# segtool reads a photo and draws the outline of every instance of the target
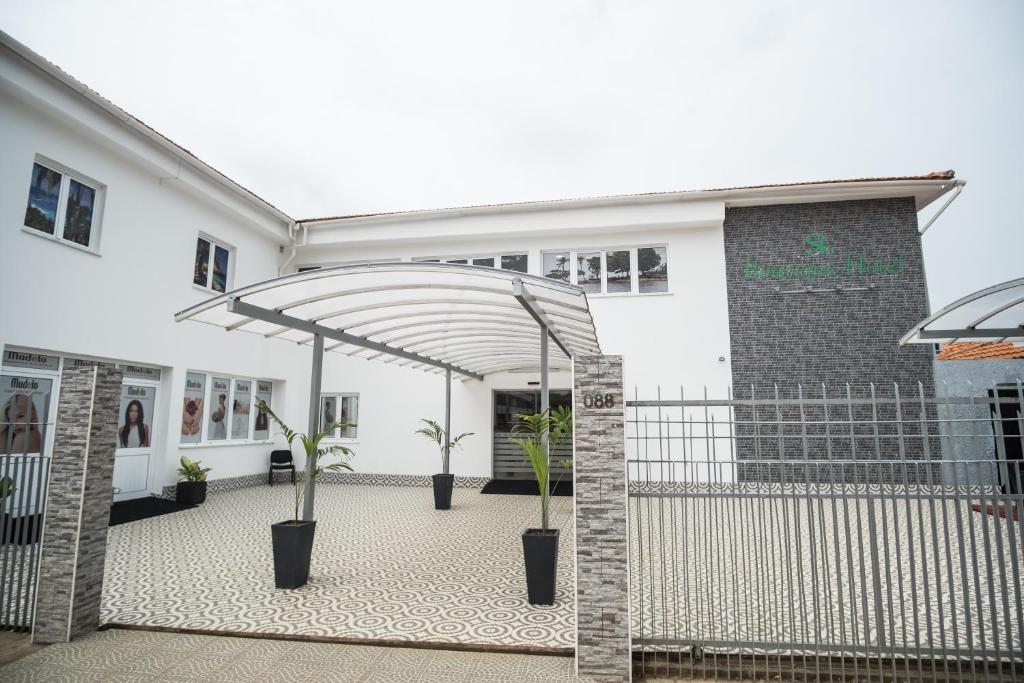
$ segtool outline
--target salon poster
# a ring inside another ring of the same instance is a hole
[[[253,438],[256,440],[265,440],[270,438],[269,417],[265,411],[257,410]],[[270,406],[272,402],[272,382],[266,381],[257,381],[256,403],[258,406],[261,401]]]
[[[37,454],[41,452],[44,441],[45,422],[47,418],[48,401],[52,387],[52,379],[3,374],[0,378],[0,405],[2,409],[0,416],[0,453],[9,454]]]
[[[123,384],[121,395],[121,404],[118,416],[118,447],[123,449],[150,448],[152,437],[151,426],[154,413],[155,395],[157,390],[153,387]]]
[[[210,405],[210,415],[207,436],[208,441],[226,440],[228,438],[227,431],[227,423],[229,418],[228,403],[231,379],[227,378],[211,377]]]
[[[199,443],[201,439],[201,431],[204,412],[204,404],[206,376],[201,373],[187,373],[184,393],[180,443]]]
[[[245,380],[235,380],[235,389],[233,398],[231,432],[232,439],[249,439],[249,422],[252,394],[252,382]]]

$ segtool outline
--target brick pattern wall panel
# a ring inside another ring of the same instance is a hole
[[[915,205],[912,198],[732,208],[726,210],[724,237],[727,275],[733,393],[738,398],[772,399],[777,385],[780,399],[797,399],[800,395],[808,401],[845,398],[848,382],[853,399],[868,398],[874,382],[877,397],[893,398],[898,383],[901,397],[918,397],[920,383],[926,396],[934,391],[932,351],[928,345],[898,346],[899,339],[930,312]],[[911,483],[935,477],[930,465],[913,464],[897,472],[890,467],[782,469],[769,463],[759,467],[744,466],[737,469],[741,480],[814,481],[835,476],[852,483],[876,482],[883,479]],[[883,436],[877,453],[861,444],[860,453],[883,461],[904,457],[914,462],[939,455],[925,453],[919,423],[904,417],[901,453],[896,433]],[[737,458],[747,460],[756,457],[751,410],[740,407],[735,412]],[[769,461],[780,459],[777,439],[761,436],[756,445],[757,457]],[[800,439],[786,440],[782,461],[804,457]],[[828,421],[867,420],[870,414],[848,415],[844,408],[832,408]],[[830,458],[840,460],[853,457],[849,443],[833,442]],[[821,404],[804,410],[809,423],[825,421]],[[823,426],[809,426],[811,443],[824,445]],[[800,421],[799,408],[783,408],[782,420]],[[864,288],[851,291],[784,293],[803,289]],[[757,421],[779,420],[772,407],[766,406]],[[893,409],[884,407],[878,417],[884,424],[893,424]]]
[[[833,393],[844,389],[846,381],[861,387],[870,382],[886,386],[898,381],[906,392],[916,391],[918,380],[932,386],[932,350],[926,345],[898,346],[899,338],[930,313],[915,206],[912,198],[733,208],[727,208],[724,227],[733,385],[746,395],[751,384],[766,391],[776,383],[790,394],[797,383],[818,388],[823,381]],[[763,270],[771,266],[835,267],[835,274],[806,280],[799,277],[759,277],[755,262]],[[869,291],[823,293],[779,294],[774,289],[793,290],[808,285],[818,288],[875,286]],[[804,238],[822,233],[831,252],[817,255]],[[872,263],[889,265],[896,272],[867,274]]]
[[[98,627],[112,486],[117,414],[120,403],[121,371],[108,363],[94,366],[70,367],[63,369],[56,422],[39,572],[39,584],[33,639],[37,642],[62,642]]]
[[[574,368],[574,479],[576,522],[577,619],[577,661],[579,675],[603,681],[630,681],[630,630],[628,580],[628,538],[622,358],[617,356],[576,357]]]

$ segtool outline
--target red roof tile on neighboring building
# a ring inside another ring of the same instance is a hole
[[[1024,359],[1024,346],[1016,346],[1011,342],[952,342],[944,345],[936,358],[940,360],[974,360],[997,359]]]

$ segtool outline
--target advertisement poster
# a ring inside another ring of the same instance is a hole
[[[48,403],[53,380],[40,378],[3,374],[0,378],[0,405],[3,409],[0,413],[0,453],[15,454],[39,454],[44,444],[45,421],[48,415]]]
[[[253,438],[256,440],[270,439],[269,418],[265,411],[257,410]],[[260,401],[265,402],[268,406],[272,406],[272,382],[266,381],[257,381],[256,402],[258,406]]]
[[[207,441],[227,440],[228,405],[227,404],[231,380],[227,378],[211,377],[210,410],[210,417],[207,436]]]
[[[334,397],[322,397],[322,411],[321,430],[337,420],[337,399]]]
[[[206,376],[201,373],[187,373],[184,393],[180,443],[199,443],[201,439],[201,430],[203,417]]]
[[[155,397],[157,389],[153,387],[128,384],[123,384],[121,395],[121,404],[118,416],[118,448],[150,448],[152,436],[151,427],[154,411]]]
[[[232,439],[249,439],[249,421],[252,393],[252,382],[245,380],[235,380],[235,389],[233,397],[231,431]]]

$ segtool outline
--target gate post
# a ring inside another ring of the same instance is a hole
[[[32,640],[38,643],[65,642],[98,628],[108,525],[112,496],[112,481],[118,412],[120,405],[122,371],[109,364],[98,363],[93,366],[65,367],[62,373],[40,556]]]
[[[626,460],[625,455],[625,415],[622,356],[575,356],[573,376],[574,437],[573,441],[576,547],[576,665],[578,675],[604,681],[631,681],[631,652]]]

